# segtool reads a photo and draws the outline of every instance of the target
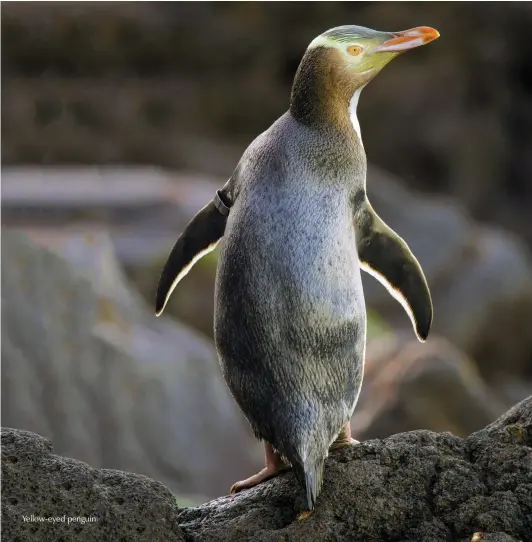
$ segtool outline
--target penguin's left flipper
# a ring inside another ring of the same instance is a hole
[[[363,202],[357,206],[355,217],[357,240],[357,248],[362,269],[377,278],[401,304],[410,318],[418,339],[423,342],[427,339],[433,316],[433,308],[430,292],[422,268],[404,240],[385,224],[372,208],[368,200],[365,197]]]
[[[157,290],[156,299],[156,315],[160,317],[173,291],[179,282],[199,259],[214,249],[224,234],[230,206],[222,190],[218,190],[213,199],[194,216],[176,242],[170,254],[162,271]]]

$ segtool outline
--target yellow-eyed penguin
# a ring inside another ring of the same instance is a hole
[[[357,26],[340,26],[323,33],[311,42],[294,77],[289,110],[249,145],[229,180],[195,216],[177,241],[162,272],[156,297],[156,313],[160,316],[176,284],[202,255],[213,249],[223,236],[216,277],[214,334],[223,374],[231,393],[249,421],[256,436],[265,442],[266,466],[261,472],[234,485],[231,492],[254,486],[285,469],[288,460],[306,493],[308,508],[312,510],[321,489],[325,459],[330,449],[354,443],[349,425],[362,385],[366,332],[366,314],[360,268],[374,275],[404,307],[421,342],[427,338],[432,320],[432,300],[422,269],[406,243],[377,216],[366,197],[366,159],[356,112],[360,92],[388,62],[401,53],[436,39],[440,35],[431,27],[419,27],[400,32],[381,32]]]

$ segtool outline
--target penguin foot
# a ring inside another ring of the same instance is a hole
[[[312,515],[313,514],[313,510],[308,510],[301,512],[296,519],[298,520],[302,520],[306,519]]]
[[[330,451],[338,450],[345,447],[355,445],[360,442],[351,437],[350,421],[342,429],[339,434],[337,438],[330,447]]]
[[[286,465],[281,456],[274,450],[272,446],[265,442],[265,467],[258,473],[242,481],[237,482],[231,487],[230,492],[231,495],[245,489],[249,489],[282,473],[289,470],[290,466]]]
[[[341,440],[337,439],[331,446],[329,449],[331,451],[337,450],[345,447],[354,445],[359,444],[361,443],[355,439],[351,437],[348,438],[350,439],[345,439]]]
[[[280,469],[274,469],[266,467],[258,473],[242,481],[239,481],[232,485],[230,492],[231,495],[235,494],[245,489],[249,489],[278,475],[287,470],[288,470],[288,466]]]

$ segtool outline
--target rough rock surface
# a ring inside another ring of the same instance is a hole
[[[296,516],[304,506],[304,498],[291,473],[233,498],[225,497],[195,509],[180,512],[179,521],[187,537],[194,541],[276,541],[283,540],[291,542],[311,540],[330,541],[423,541],[470,540],[475,532],[503,533],[524,541],[532,540],[532,397],[518,405],[493,424],[463,440],[448,433],[437,434],[425,431],[398,434],[382,441],[374,440],[332,455],[326,466],[324,489],[314,515],[304,521],[297,521]]]
[[[212,542],[222,541],[295,542],[319,541],[332,542],[440,542],[526,542],[532,539],[532,397],[521,402],[495,422],[464,440],[447,433],[438,434],[423,430],[395,435],[384,440],[373,440],[332,453],[326,464],[324,488],[314,514],[303,521],[296,518],[304,508],[304,497],[291,472],[232,497],[223,497],[197,508],[177,509],[168,491],[160,485],[133,474],[94,470],[82,463],[52,455],[49,443],[37,435],[12,429],[2,429],[3,531],[8,540],[114,540]],[[94,515],[99,521],[69,527],[23,521],[22,515]]]
[[[179,495],[214,497],[226,490],[244,469],[254,469],[262,460],[261,446],[251,435],[244,418],[227,390],[212,346],[193,331],[168,318],[157,319],[125,281],[106,235],[74,235],[45,240],[51,247],[38,245],[19,232],[2,233],[2,422],[6,425],[37,432],[52,440],[57,452],[87,462],[96,467],[116,468],[140,473],[160,480]],[[220,469],[220,456],[225,456],[224,469]]]
[[[184,540],[177,523],[175,498],[170,491],[161,484],[145,476],[113,470],[96,470],[82,462],[53,455],[50,441],[30,432],[2,428],[2,539],[11,542],[49,541],[64,542],[77,540],[90,542],[147,540],[174,541],[179,542]],[[53,517],[57,521],[43,521]]]

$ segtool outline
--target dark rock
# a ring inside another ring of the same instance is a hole
[[[8,540],[94,540],[163,541],[184,540],[191,542],[308,542],[406,542],[458,541],[463,542],[511,542],[532,540],[532,400],[530,396],[495,422],[464,440],[447,433],[438,434],[423,430],[395,435],[384,440],[373,440],[332,453],[326,464],[324,488],[313,514],[303,521],[297,518],[305,506],[304,496],[291,472],[234,496],[223,497],[196,508],[177,509],[171,495],[164,487],[141,476],[113,471],[97,471],[82,463],[52,455],[50,443],[37,435],[12,429],[2,429],[3,529]],[[22,514],[40,516],[94,516],[99,520],[74,527],[22,521]]]
[[[53,455],[50,441],[30,432],[3,428],[1,437],[2,453],[2,531],[3,539],[10,542],[57,541],[79,541],[88,542],[149,540],[153,541],[184,542],[184,537],[177,523],[175,497],[163,485],[145,476],[112,470],[96,470],[81,462]]]
[[[532,524],[529,517],[532,506],[532,397],[519,404],[494,423],[464,440],[447,433],[437,434],[421,430],[396,435],[384,440],[365,441],[359,446],[335,452],[327,461],[323,492],[312,517],[301,521],[295,518],[304,507],[303,495],[291,472],[233,497],[224,497],[197,508],[180,511],[179,521],[187,537],[194,541],[306,541],[311,540],[376,542],[470,540],[475,532],[483,532],[486,540],[532,540]]]
[[[480,531],[476,533],[475,532],[472,538],[468,538],[460,542],[522,542],[515,538],[504,533],[487,533]]]

